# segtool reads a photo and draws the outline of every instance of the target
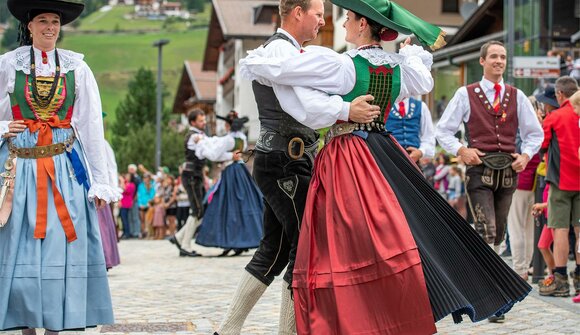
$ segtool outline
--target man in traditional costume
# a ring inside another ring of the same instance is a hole
[[[339,118],[346,121],[350,118],[358,121],[371,120],[378,112],[378,106],[371,106],[365,101],[373,99],[369,96],[360,97],[351,103],[346,103],[338,96],[310,100],[317,107],[296,105],[289,108],[282,108],[278,100],[281,95],[299,95],[293,88],[284,88],[280,91],[258,82],[252,82],[258,108],[261,126],[259,138],[256,144],[253,175],[265,199],[263,238],[258,249],[244,271],[227,313],[217,332],[221,335],[239,334],[247,315],[274,279],[286,269],[284,276],[279,325],[279,334],[292,334],[295,328],[294,311],[290,288],[298,238],[306,196],[310,181],[315,154],[318,148],[318,134],[314,129],[321,128],[316,125],[305,126],[304,119],[315,120],[321,117],[320,122],[326,122],[330,119]],[[295,56],[302,52],[301,46],[305,42],[315,38],[320,27],[324,25],[324,5],[322,0],[280,0],[281,27],[263,46],[271,56]],[[327,116],[330,110],[333,115]]]
[[[189,130],[185,137],[184,145],[185,149],[185,160],[181,177],[182,182],[188,196],[190,203],[190,214],[185,224],[169,241],[177,246],[180,252],[179,256],[195,257],[202,256],[192,249],[191,242],[196,230],[199,226],[204,213],[203,200],[205,194],[203,168],[204,168],[207,160],[198,158],[196,154],[197,142],[199,139],[205,137],[204,129],[206,124],[205,113],[199,109],[194,109],[188,115]]]
[[[404,99],[393,105],[386,121],[385,125],[402,147],[406,150],[413,161],[417,163],[422,158],[432,158],[435,153],[435,139],[433,123],[431,113],[427,105],[422,101],[412,97]]]
[[[480,63],[483,68],[483,77],[481,81],[459,88],[449,103],[436,128],[436,137],[441,146],[450,153],[459,156],[467,166],[465,182],[470,212],[475,222],[475,229],[497,253],[505,235],[508,214],[512,200],[512,196],[517,186],[517,174],[523,171],[534,154],[539,151],[543,138],[543,132],[534,110],[526,95],[520,90],[504,83],[503,76],[506,66],[506,50],[501,42],[491,41],[481,46]],[[464,145],[454,136],[462,123],[465,123],[467,145]],[[522,141],[520,153],[516,153],[516,137],[518,133]],[[489,320],[495,322],[504,320],[493,317]]]

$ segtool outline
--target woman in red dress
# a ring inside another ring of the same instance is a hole
[[[474,321],[484,320],[492,315],[501,315],[526,296],[531,288],[496,255],[469,225],[423,177],[420,171],[384,126],[392,105],[409,96],[426,94],[434,87],[430,71],[432,56],[421,47],[410,45],[409,39],[402,44],[399,54],[384,52],[379,41],[396,39],[397,31],[407,34],[415,34],[418,40],[434,49],[444,44],[441,29],[422,21],[390,0],[331,0],[335,4],[347,9],[346,40],[356,45],[355,49],[340,55],[326,49],[313,47],[291,59],[263,59],[259,48],[242,62],[242,73],[246,78],[258,80],[262,78],[271,83],[284,110],[291,111],[296,119],[309,127],[308,100],[315,99],[306,88],[315,89],[339,95],[348,102],[361,95],[371,94],[381,109],[380,117],[367,124],[344,122],[333,124],[327,136],[326,144],[317,156],[304,211],[293,278],[297,330],[299,334],[431,334],[436,332],[435,322],[449,314],[459,323],[464,313]],[[293,97],[277,93],[284,91],[282,86],[292,86],[300,103],[292,103]],[[307,112],[300,116],[292,106],[299,106]]]

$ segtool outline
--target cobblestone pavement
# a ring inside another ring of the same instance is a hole
[[[242,270],[251,257],[249,252],[237,257],[211,257],[219,254],[221,250],[196,246],[196,250],[209,257],[193,258],[178,257],[178,250],[167,241],[151,241],[130,240],[119,243],[122,264],[110,271],[109,276],[116,320],[116,324],[87,330],[85,334],[101,333],[110,335],[131,334],[212,334],[226,311]],[[437,323],[439,334],[467,335],[474,334],[580,334],[580,305],[571,303],[571,298],[553,298],[539,297],[535,289],[532,294],[507,314],[506,322],[502,324],[492,324],[485,321],[475,324],[468,321],[455,325],[450,317]],[[280,296],[281,279],[277,279],[266,292],[248,317],[243,329],[242,334],[276,334]],[[12,335],[20,332],[5,332]],[[66,334],[84,334],[71,332]]]

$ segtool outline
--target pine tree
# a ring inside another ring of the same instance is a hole
[[[125,98],[116,109],[116,122],[111,126],[112,134],[112,146],[115,151],[119,170],[123,172],[128,164],[142,164],[152,170],[155,164],[156,122],[156,78],[151,70],[140,68],[133,79],[128,83],[128,92]],[[173,172],[177,172],[177,168],[183,159],[183,134],[178,133],[174,128],[168,126],[169,112],[162,108],[162,165],[169,167]]]
[[[132,128],[141,127],[148,123],[154,124],[156,119],[156,79],[152,71],[141,67],[137,72],[134,78],[128,84],[128,92],[124,100],[120,102],[116,110],[116,123],[112,126],[112,130],[116,137],[121,136],[125,136]]]

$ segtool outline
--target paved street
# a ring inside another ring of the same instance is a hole
[[[120,242],[122,265],[111,270],[109,275],[117,324],[88,330],[86,334],[99,333],[112,335],[127,334],[212,334],[226,310],[231,296],[234,291],[241,271],[250,258],[249,253],[236,257],[219,258],[215,257],[191,258],[178,257],[178,250],[167,241],[146,241],[130,240]],[[456,326],[449,317],[436,324],[440,334],[466,335],[472,334],[580,334],[580,306],[573,304],[570,298],[540,298],[536,291],[507,315],[507,321],[503,324],[491,324],[486,321],[475,324],[466,321]],[[243,329],[243,334],[276,334],[281,283],[279,278],[266,292],[248,318]],[[209,256],[220,254],[220,249],[196,247],[197,251]],[[19,332],[7,332],[7,334],[19,334]]]

